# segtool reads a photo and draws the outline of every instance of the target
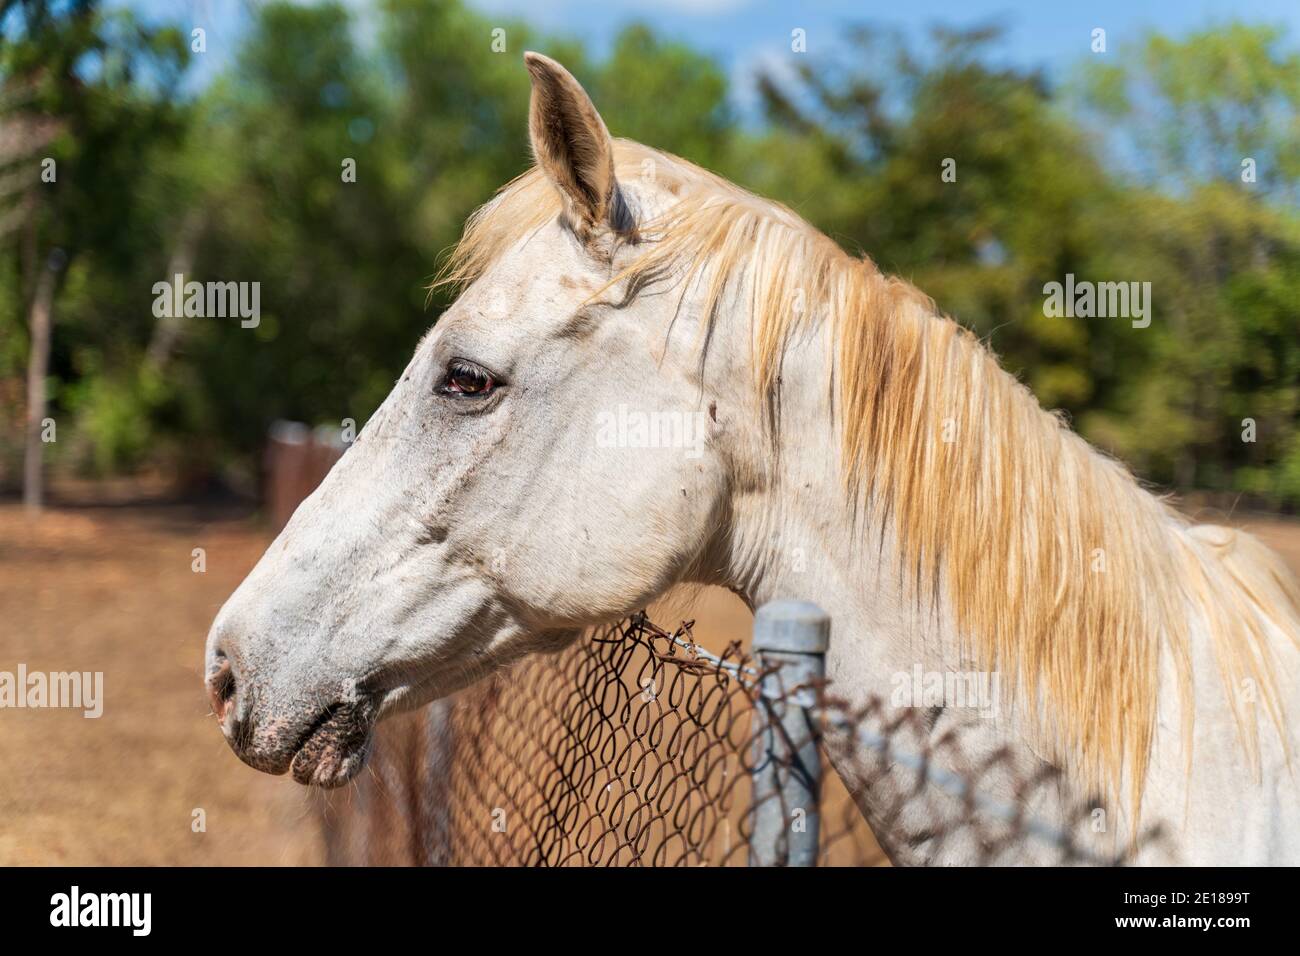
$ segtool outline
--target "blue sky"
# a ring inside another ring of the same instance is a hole
[[[788,56],[791,30],[797,27],[806,30],[809,54],[839,44],[845,23],[864,22],[888,25],[918,36],[931,24],[966,26],[994,21],[1007,27],[1001,53],[1012,64],[1042,67],[1052,74],[1088,54],[1092,28],[1104,27],[1110,49],[1150,28],[1175,36],[1238,18],[1286,25],[1293,43],[1300,43],[1300,0],[1088,0],[1082,3],[1053,0],[907,0],[892,3],[813,0],[798,3],[767,0],[469,0],[469,4],[489,16],[525,19],[546,32],[583,38],[597,53],[605,49],[621,27],[637,19],[718,57],[731,73],[739,102],[743,105],[755,65],[762,63],[776,66]],[[210,52],[197,66],[199,82],[225,66],[247,21],[248,0],[117,0],[149,16],[207,26]],[[362,14],[372,4],[367,0],[344,0]]]
[[[1150,27],[1176,34],[1233,18],[1286,23],[1294,34],[1300,34],[1300,0],[1090,0],[1072,3],[1059,0],[903,0],[893,3],[810,0],[800,3],[763,2],[759,0],[546,0],[471,0],[471,5],[487,13],[515,14],[556,32],[575,33],[601,46],[625,23],[637,18],[721,56],[730,63],[743,62],[767,47],[787,49],[790,30],[797,26],[808,30],[809,42],[835,42],[845,22],[877,22],[917,32],[934,23],[969,26],[994,20],[1009,26],[1007,54],[1019,62],[1048,64],[1086,53],[1091,29],[1103,26],[1112,42]]]

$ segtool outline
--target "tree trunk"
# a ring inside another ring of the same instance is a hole
[[[192,270],[196,249],[204,227],[206,217],[201,210],[192,209],[186,215],[180,227],[177,242],[170,259],[165,277],[169,285],[177,273],[188,277]],[[174,315],[169,311],[156,323],[147,352],[147,363],[156,370],[161,372],[171,357],[180,340],[185,319],[183,315]]]
[[[39,512],[43,504],[43,455],[42,426],[46,410],[46,379],[48,371],[52,330],[52,308],[57,275],[55,262],[52,257],[46,268],[40,270],[30,312],[30,354],[27,372],[27,426],[24,468],[23,499],[28,512]]]

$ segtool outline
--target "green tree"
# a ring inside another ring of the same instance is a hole
[[[130,201],[134,186],[148,176],[149,159],[167,148],[184,127],[185,109],[174,93],[186,62],[186,49],[177,30],[145,28],[128,12],[103,13],[94,2],[51,3],[46,0],[17,0],[0,6],[6,41],[0,47],[0,101],[6,106],[0,127],[46,130],[53,134],[41,151],[41,176],[36,176],[35,155],[20,156],[12,173],[24,184],[20,218],[2,239],[18,289],[1,299],[7,306],[0,325],[13,340],[26,339],[27,386],[25,496],[32,507],[40,507],[45,443],[41,441],[47,401],[67,410],[56,384],[75,379],[84,351],[109,352],[122,340],[121,322],[133,312],[127,302],[139,288],[123,278],[138,276],[154,226]],[[4,349],[10,361],[19,348]]]
[[[1092,61],[1075,79],[1072,96],[1093,140],[1119,159],[1114,174],[1123,183],[1122,206],[1111,221],[1123,241],[1110,243],[1102,254],[1111,272],[1124,268],[1151,281],[1158,315],[1150,330],[1155,350],[1143,365],[1118,376],[1108,402],[1085,420],[1117,452],[1144,465],[1152,476],[1184,488],[1198,487],[1249,493],[1270,504],[1300,502],[1300,309],[1294,305],[1300,247],[1300,57],[1278,28],[1235,23],[1175,40],[1149,33],[1110,64]]]

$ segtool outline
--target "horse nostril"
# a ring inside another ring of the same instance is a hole
[[[224,723],[227,715],[234,707],[236,692],[236,682],[231,663],[224,653],[217,651],[214,665],[210,668],[207,680],[208,691],[213,710],[219,722]]]

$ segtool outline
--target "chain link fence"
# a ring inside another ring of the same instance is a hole
[[[539,655],[454,697],[381,726],[369,767],[352,790],[322,796],[329,860],[334,863],[521,866],[747,866],[763,807],[772,804],[797,836],[817,826],[816,786],[802,806],[784,806],[780,791],[756,797],[755,780],[766,767],[779,767],[781,779],[793,771],[801,741],[789,741],[758,715],[767,704],[755,689],[756,662],[734,644],[718,657],[696,648],[690,621],[669,633],[641,614],[551,655]],[[825,862],[860,865],[884,862],[861,815],[845,797],[823,817],[818,857]],[[791,853],[781,825],[770,851],[783,861]]]
[[[431,707],[381,726],[368,770],[350,791],[321,796],[330,863],[490,866],[618,866],[877,865],[886,861],[864,819],[847,795],[825,763],[821,735],[835,724],[840,740],[878,751],[882,765],[902,765],[916,785],[882,813],[886,827],[922,800],[926,811],[924,830],[916,835],[938,854],[945,844],[962,844],[964,858],[990,865],[1014,860],[1025,840],[1037,845],[1039,863],[1111,865],[1124,859],[1108,839],[1090,840],[1096,807],[1081,804],[1062,825],[1047,825],[1026,811],[1040,791],[1055,786],[1051,772],[1016,781],[1013,800],[1003,801],[981,790],[981,781],[1013,768],[1005,754],[993,754],[967,775],[939,769],[937,755],[958,766],[955,741],[939,740],[930,751],[902,749],[879,731],[886,711],[878,699],[853,712],[826,698],[823,684],[785,682],[779,671],[733,646],[716,656],[696,647],[690,621],[669,633],[641,614],[552,655],[538,656]],[[922,731],[923,715],[905,715],[908,730]],[[896,723],[893,735],[912,741]]]

